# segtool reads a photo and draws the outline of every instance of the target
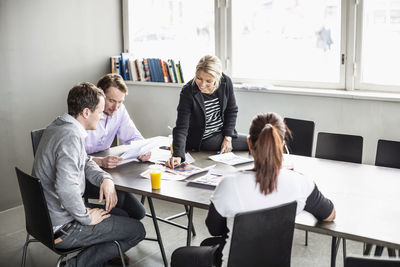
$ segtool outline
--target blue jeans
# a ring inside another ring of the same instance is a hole
[[[146,233],[143,225],[140,221],[127,217],[113,215],[96,225],[83,225],[76,221],[66,233],[60,237],[63,241],[56,245],[56,248],[63,249],[79,247],[83,246],[87,247],[76,256],[68,260],[66,266],[76,267],[74,266],[90,267],[101,266],[109,260],[120,255],[114,242],[112,241],[117,241],[120,243],[123,253],[133,247],[145,238]]]
[[[116,190],[117,194],[118,200],[116,207],[123,210],[127,213],[129,217],[140,220],[146,215],[146,211],[142,203],[138,200],[134,194],[122,191]],[[96,186],[87,181],[84,196],[93,199],[99,199],[99,187]]]

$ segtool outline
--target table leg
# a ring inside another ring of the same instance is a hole
[[[147,197],[151,213],[154,226],[156,232],[157,240],[159,244],[161,254],[163,259],[164,265],[166,267],[168,267],[168,263],[164,248],[162,241],[161,236],[159,229],[156,215],[152,200],[152,198],[151,197]]]
[[[334,236],[332,236],[331,253],[331,267],[335,267],[336,265],[336,258],[338,250],[338,246],[339,248],[341,238],[338,238]]]
[[[188,218],[189,221],[189,210],[190,208],[194,209],[190,206],[186,205],[184,205]],[[196,236],[196,232],[193,223],[192,225],[192,232],[193,236]]]
[[[193,224],[192,220],[193,218],[193,207],[191,206],[189,206],[188,215],[188,221],[187,238],[187,246],[190,246],[191,242],[191,235]]]

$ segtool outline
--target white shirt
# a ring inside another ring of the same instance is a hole
[[[278,180],[276,189],[271,193],[265,195],[261,193],[259,185],[256,184],[255,171],[245,171],[232,176],[225,177],[217,187],[211,199],[212,202],[220,215],[227,218],[234,217],[237,213],[261,209],[272,207],[291,202],[297,200],[297,214],[301,212],[304,208],[308,197],[313,191],[315,184],[311,179],[301,174],[294,171],[282,168],[278,175]]]

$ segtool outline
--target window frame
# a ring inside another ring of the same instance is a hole
[[[277,87],[315,88],[322,89],[335,89],[347,91],[367,91],[390,92],[400,93],[400,86],[365,83],[361,82],[361,74],[362,30],[363,0],[341,0],[341,32],[340,55],[340,78],[338,83],[311,82],[284,80],[270,80],[254,79],[242,77],[231,77],[234,83],[263,83],[272,84]],[[231,76],[232,73],[232,64],[234,57],[232,50],[232,0],[213,0],[215,9],[215,53],[221,60],[224,72]],[[129,11],[133,1],[129,0],[122,0],[123,52],[129,52],[129,46],[133,37],[130,34],[131,21]]]

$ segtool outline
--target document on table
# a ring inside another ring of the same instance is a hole
[[[210,171],[206,174],[193,180],[192,180],[187,183],[192,183],[204,185],[215,187],[219,184],[222,178],[222,176],[214,174]]]
[[[161,174],[161,179],[164,180],[173,180],[177,181],[182,180],[187,178],[186,176],[180,175],[175,174],[164,171],[162,171]],[[142,177],[150,179],[150,170],[146,170],[140,174]]]
[[[255,161],[253,159],[235,155],[233,152],[228,152],[230,153],[226,153],[210,156],[209,157],[211,160],[223,163],[230,165],[234,165],[251,162]]]
[[[215,165],[210,166],[205,168],[201,168],[187,163],[183,163],[182,166],[174,169],[166,168],[162,171],[161,175],[161,179],[164,180],[183,180],[187,178],[192,175],[206,171],[207,171],[215,167]],[[150,179],[150,173],[148,169],[140,174],[143,177]]]
[[[120,155],[123,159],[118,165],[124,164],[133,161],[138,161],[137,158],[138,157],[152,151],[153,150],[161,145],[168,144],[169,142],[167,137],[159,136],[158,137],[154,137],[152,138],[134,141],[129,145],[127,145],[127,151]]]
[[[170,150],[168,150],[161,148],[156,148],[151,151],[151,158],[148,160],[156,164],[160,164],[164,165],[165,163],[171,156]],[[194,159],[189,152],[186,152],[185,156],[186,160],[184,161],[190,164],[196,161]]]

